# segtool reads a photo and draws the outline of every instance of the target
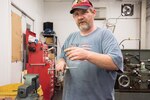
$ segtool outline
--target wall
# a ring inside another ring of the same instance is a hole
[[[0,35],[1,35],[0,38],[0,85],[2,85],[6,83],[10,83],[11,79],[10,81],[11,73],[11,51],[10,53],[11,49],[11,42],[10,27],[11,23],[10,22],[10,17],[11,19],[10,14],[10,0],[0,0],[0,13],[1,11],[0,16],[0,30],[1,28]]]
[[[53,22],[54,27],[54,31],[55,31],[58,37],[58,42],[59,40],[58,45],[58,51],[60,51],[60,46],[62,46],[63,43],[69,34],[74,31],[78,29],[77,28],[75,24],[71,15],[70,13],[69,15],[69,11],[71,6],[71,2],[45,2],[44,7],[44,19],[45,23],[47,21]],[[60,45],[59,44],[60,41]]]
[[[2,85],[12,83],[20,82],[21,79],[22,63],[18,62],[19,63],[11,63],[11,2],[12,2],[27,14],[32,17],[35,21],[34,22],[34,32],[37,33],[37,37],[42,30],[43,26],[42,24],[43,22],[43,0],[0,0],[1,3],[0,4],[1,9],[0,10],[0,20],[1,34],[0,41],[1,39],[0,46],[0,80],[0,85]]]
[[[116,27],[114,33],[114,34],[117,39],[119,44],[123,39],[132,38],[139,38],[140,26],[140,6],[138,2],[136,1],[128,0],[128,2],[115,1],[111,2],[112,1],[107,1],[93,2],[94,7],[107,7],[106,16],[109,22],[114,23],[116,23]],[[54,23],[54,30],[56,33],[60,42],[61,46],[68,35],[72,32],[78,30],[74,21],[71,14],[69,14],[69,13],[71,6],[71,2],[45,2],[44,5],[44,21],[49,21]],[[121,4],[123,4],[124,3],[129,3],[134,4],[134,15],[129,17],[124,17],[120,16],[121,14]],[[132,41],[125,41],[124,44],[123,43],[125,49],[135,49],[139,48],[138,41],[134,40]],[[96,19],[95,23],[97,26],[102,27],[106,27],[106,20],[101,20],[97,21]],[[60,46],[59,44],[58,52],[59,54],[60,52]],[[132,2],[129,2],[130,1]],[[122,46],[121,47],[122,49]]]
[[[34,32],[36,33],[40,33],[42,31],[43,25],[42,27],[43,19],[43,8],[44,4],[43,6],[43,0],[10,0],[21,9],[24,11],[35,20]]]
[[[37,36],[38,38],[39,34],[42,30],[42,23],[43,19],[42,21],[43,13],[43,0],[37,0],[39,1],[35,0],[11,0],[13,3],[23,11],[32,18],[34,19],[34,23],[33,30],[36,34],[37,32]],[[21,73],[23,65],[23,64],[24,63],[20,62],[15,63],[17,62],[11,64],[12,69],[11,72],[11,81],[12,83],[19,82],[21,79]],[[23,30],[23,33],[25,33],[25,30]],[[27,19],[24,20],[27,21]]]

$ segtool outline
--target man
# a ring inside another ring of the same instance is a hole
[[[75,0],[73,4],[72,8],[70,12],[72,14],[75,21],[77,25],[80,30],[79,32],[75,32],[70,35],[65,42],[62,48],[60,58],[57,63],[56,66],[57,71],[64,71],[65,67],[66,68],[66,72],[64,77],[64,81],[63,100],[114,100],[114,87],[115,81],[117,74],[118,71],[123,71],[123,60],[121,50],[120,50],[117,42],[112,33],[108,30],[96,27],[94,24],[94,18],[96,14],[96,12],[92,4],[89,0]]]

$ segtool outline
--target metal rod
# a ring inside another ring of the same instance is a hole
[[[67,67],[64,69],[76,69],[78,67]],[[52,70],[57,70],[55,69],[48,69],[49,71]]]
[[[47,64],[30,64],[30,66],[45,66]]]
[[[31,17],[21,9],[12,2],[11,1],[11,5],[17,9],[30,19],[34,22],[34,19]]]

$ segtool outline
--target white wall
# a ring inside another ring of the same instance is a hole
[[[0,0],[0,13],[1,11],[0,16],[0,30],[1,28],[0,35],[1,35],[0,38],[0,85],[7,83],[10,83],[11,79],[10,81],[11,73],[11,42],[10,27],[11,23],[10,22],[11,15],[10,17],[10,0]]]
[[[0,4],[1,9],[0,10],[0,23],[1,32],[0,41],[1,39],[0,46],[0,85],[2,85],[12,83],[20,82],[21,78],[21,74],[20,74],[22,70],[22,63],[18,62],[19,63],[11,63],[11,2],[12,2],[27,14],[35,20],[34,25],[34,32],[37,33],[37,37],[39,34],[43,29],[43,0],[0,0],[1,3]]]
[[[139,23],[140,19],[140,5],[135,1],[130,0],[133,2],[129,2],[113,1],[114,2],[109,1],[93,2],[94,7],[107,7],[107,19],[109,19],[109,22],[115,23],[117,17],[118,18],[116,25],[116,30],[115,28],[114,34],[119,42],[130,37],[131,38],[138,38],[139,33],[140,29]],[[69,12],[71,8],[71,2],[45,2],[44,5],[44,21],[49,21],[54,23],[54,30],[58,36],[61,46],[68,35],[72,32],[78,30],[74,21],[70,13]],[[123,4],[124,3],[130,3],[134,4],[134,15],[129,17],[120,17],[121,14],[121,4]],[[139,47],[138,45],[138,41],[127,41],[125,42],[124,43],[125,49],[134,49]],[[96,21],[96,25],[100,27],[105,27],[105,21]],[[58,51],[58,55],[60,51],[60,48],[58,48],[59,52]]]
[[[100,6],[101,7],[106,7],[107,9],[107,16],[108,22],[112,23],[116,25],[114,32],[115,37],[117,38],[119,44],[123,39],[133,38],[131,39],[139,38],[140,26],[140,7],[139,3],[136,2],[131,0],[131,2],[129,2],[130,0],[128,0],[128,2],[115,1],[115,3],[113,2],[104,2],[94,3],[95,8],[96,7]],[[134,12],[133,16],[121,16],[121,5],[124,4],[129,4],[127,3],[132,4],[134,4]],[[127,41],[123,42],[124,48],[125,49],[135,49],[139,48],[138,41],[132,40],[134,41]],[[103,26],[104,28],[105,24],[105,22]],[[122,49],[122,46],[121,47]]]
[[[21,10],[25,11],[25,13],[26,13],[35,20],[34,32],[38,34],[39,33],[43,30],[43,24],[42,26],[43,20],[43,8],[44,4],[43,6],[43,0],[11,0],[14,4],[18,6]]]
[[[44,19],[45,23],[47,21],[53,22],[54,31],[55,31],[61,44],[62,47],[62,44],[67,37],[68,35],[69,34],[77,29],[76,25],[75,24],[71,15],[70,13],[69,15],[69,11],[71,6],[71,2],[45,2],[44,7]]]

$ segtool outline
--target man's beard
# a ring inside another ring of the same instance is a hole
[[[90,25],[86,22],[79,24],[78,26],[81,31],[86,31],[90,29]]]

